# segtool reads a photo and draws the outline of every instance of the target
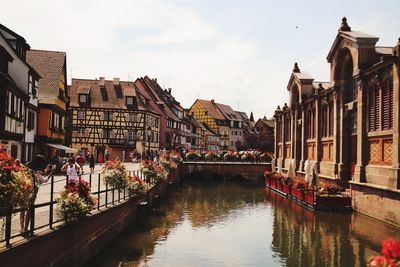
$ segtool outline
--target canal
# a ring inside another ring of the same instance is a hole
[[[174,188],[158,207],[142,214],[134,224],[108,245],[106,249],[89,262],[86,266],[365,266],[368,257],[379,253],[381,240],[389,236],[400,240],[400,233],[399,229],[363,215],[349,212],[334,213],[326,212],[311,212],[268,190],[264,190],[263,186],[245,182],[208,182],[190,181]]]

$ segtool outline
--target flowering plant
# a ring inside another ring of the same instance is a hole
[[[167,179],[165,178],[169,175],[168,174],[165,170],[164,172],[163,170],[160,166],[156,165],[154,165],[155,176],[154,177],[155,182],[158,182],[162,180]]]
[[[372,257],[369,261],[369,266],[396,267],[400,266],[400,243],[398,240],[397,242],[392,238],[387,238],[389,239],[383,241],[382,244],[382,249],[381,251],[382,255]]]
[[[325,184],[321,183],[319,183],[317,189],[317,194],[320,196],[334,196],[341,195],[341,191],[342,193],[344,189],[340,186],[336,184],[330,183]]]
[[[18,207],[26,208],[32,198],[34,191],[34,174],[29,168],[16,166],[13,158],[8,156],[5,150],[0,150],[0,216],[6,214],[6,212],[15,207],[20,206]]]
[[[186,160],[190,161],[194,161],[200,159],[201,157],[201,156],[198,152],[194,151],[189,151],[185,156]]]
[[[141,161],[139,168],[140,171],[148,178],[152,177],[156,172],[155,171],[155,166],[156,166],[153,161],[149,160],[143,160],[145,161]]]
[[[243,153],[241,157],[241,160],[247,162],[255,162],[256,160],[256,156],[251,152],[247,152],[247,151]]]
[[[265,152],[261,154],[258,157],[259,161],[262,162],[271,162],[272,158],[270,153],[269,152]]]
[[[126,181],[126,186],[128,193],[128,194],[130,197],[134,197],[142,195],[148,190],[148,186],[147,183],[142,180],[137,176],[127,176]]]
[[[307,191],[312,191],[312,189],[308,182],[307,182],[303,179],[299,177],[297,177],[293,179],[293,185],[295,189],[302,191],[309,192]]]
[[[223,157],[225,161],[236,161],[240,158],[239,157],[237,152],[229,151],[226,153],[225,153]]]
[[[125,186],[126,169],[122,162],[118,160],[110,160],[105,163],[105,164],[103,168],[103,178],[105,183],[115,188],[121,189]]]
[[[163,169],[167,172],[169,173],[173,170],[177,169],[177,164],[173,161],[169,159],[168,160],[168,156],[164,155],[160,157],[160,164]]]
[[[89,214],[91,210],[93,210],[97,203],[97,199],[91,195],[91,190],[87,182],[81,179],[78,183],[72,182],[68,183],[60,194],[60,196],[57,200],[57,208],[60,215],[67,222],[71,222],[81,220]]]
[[[169,155],[169,158],[177,164],[178,164],[183,161],[182,160],[182,159],[178,152],[174,151],[171,151]]]
[[[215,161],[219,159],[219,156],[213,151],[208,151],[205,155],[204,157],[206,161]]]

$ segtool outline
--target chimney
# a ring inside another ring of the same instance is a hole
[[[117,85],[119,85],[120,81],[120,78],[113,78],[113,82],[114,86]]]
[[[211,99],[211,103],[214,104],[215,100],[214,102],[214,99]]]
[[[156,84],[157,82],[157,78],[155,78],[153,79]]]
[[[168,88],[168,92],[171,96],[172,89],[173,88]]]
[[[105,86],[105,77],[99,77],[99,85],[101,86]]]

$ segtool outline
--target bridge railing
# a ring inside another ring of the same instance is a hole
[[[10,240],[17,237],[35,236],[34,235],[36,231],[48,227],[49,229],[53,229],[54,225],[63,221],[63,218],[56,213],[57,209],[55,209],[59,192],[64,189],[63,185],[68,184],[69,178],[65,177],[56,181],[54,176],[50,176],[50,182],[43,184],[39,190],[37,199],[27,210],[19,208],[14,209],[4,216],[0,218],[0,245],[5,242],[8,247],[10,244]],[[90,174],[86,176],[87,180],[80,176],[79,179],[85,180],[89,183],[92,193],[98,200],[96,210],[98,211],[116,205],[129,198],[126,187],[120,188],[110,187],[107,183],[103,183],[101,172],[97,174]],[[29,212],[30,216],[29,231],[25,233],[21,232],[19,212]],[[154,178],[147,179],[141,171],[137,170],[135,171],[128,171],[128,175],[132,176],[135,175],[146,181],[151,186],[155,184]],[[48,197],[44,197],[47,193]]]

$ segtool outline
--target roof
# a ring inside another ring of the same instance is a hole
[[[331,83],[330,82],[314,81],[312,84],[313,88],[315,89],[319,88],[320,84],[322,86],[323,90],[326,90],[330,88],[331,87]]]
[[[63,68],[65,67],[66,56],[65,52],[56,51],[34,50],[28,50],[26,55],[26,59],[29,65],[31,65],[39,74],[42,78],[39,83],[38,91],[37,95],[40,103],[47,104],[55,104],[56,99],[59,94],[59,87],[60,77],[63,72]]]
[[[259,121],[267,126],[271,128],[274,128],[275,126],[274,120],[272,119],[268,119],[265,118],[257,120]]]
[[[231,120],[239,121],[243,121],[242,117],[236,112],[228,105],[217,103],[214,104],[217,105],[218,109],[219,109],[226,119]]]
[[[393,47],[376,47],[376,53],[384,55],[392,55],[393,49]]]
[[[310,80],[314,79],[309,73],[305,72],[293,72],[293,76],[294,75],[300,80]]]
[[[206,123],[202,122],[201,124],[206,131],[206,135],[207,134],[211,135],[210,134],[217,136],[219,135],[217,134],[212,130],[210,129]]]
[[[217,107],[218,106],[214,105],[213,101],[204,100],[200,99],[197,99],[198,102],[202,104],[205,109],[207,110],[211,117],[212,117],[217,120],[225,120],[225,118],[223,114],[221,112]]]
[[[72,79],[70,90],[70,106],[75,107],[79,106],[78,99],[78,94],[87,92],[90,88],[90,95],[91,107],[102,108],[108,108],[127,109],[125,96],[136,96],[137,100],[138,110],[147,110],[155,113],[154,109],[145,106],[145,97],[139,92],[132,82],[126,81],[120,81],[119,84],[122,90],[122,97],[118,98],[116,90],[114,87],[114,81],[108,80],[104,80],[104,89],[103,93],[106,93],[107,97],[103,99],[102,93],[100,87],[100,80],[78,79]]]

